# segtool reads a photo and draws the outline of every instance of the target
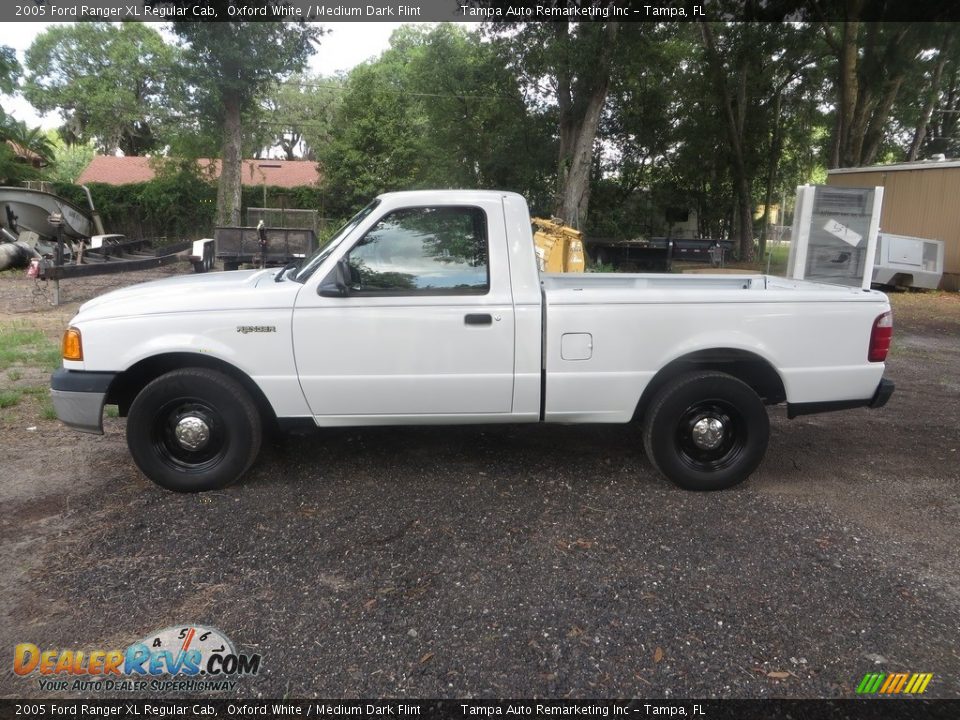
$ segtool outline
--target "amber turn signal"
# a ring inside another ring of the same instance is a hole
[[[62,355],[65,360],[82,361],[83,357],[82,344],[80,331],[70,326],[64,334],[62,344]]]

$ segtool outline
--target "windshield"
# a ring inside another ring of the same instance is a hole
[[[380,199],[375,199],[360,211],[337,231],[326,245],[319,249],[309,258],[305,262],[303,266],[291,279],[303,284],[339,245],[380,203]]]

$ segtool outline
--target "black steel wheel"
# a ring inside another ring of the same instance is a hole
[[[682,375],[661,388],[652,400],[644,417],[643,438],[646,455],[657,470],[678,485],[691,490],[716,490],[728,488],[743,481],[757,468],[765,453],[769,437],[769,420],[761,398],[744,382],[728,374],[714,371],[701,371]]]
[[[130,407],[127,423],[127,442],[133,459],[144,474],[158,485],[179,492],[196,492],[224,487],[236,481],[252,464],[259,450],[262,433],[259,412],[246,390],[234,379],[220,372],[203,368],[187,368],[170,372],[153,380],[136,397]]]

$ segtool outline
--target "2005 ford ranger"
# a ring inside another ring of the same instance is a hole
[[[881,407],[894,390],[882,376],[893,329],[889,304],[883,293],[765,276],[609,274],[548,275],[538,271],[527,206],[520,195],[494,191],[419,191],[382,194],[345,224],[325,247],[300,263],[282,268],[175,277],[110,292],[83,305],[63,336],[63,367],[52,376],[52,395],[58,418],[75,429],[102,434],[103,405],[115,404],[127,419],[127,443],[137,466],[153,481],[173,491],[205,491],[235,482],[257,458],[263,427],[508,423],[638,423],[646,455],[656,469],[685,489],[726,489],[748,477],[763,459],[769,436],[766,405],[786,402],[788,416],[862,406]]]

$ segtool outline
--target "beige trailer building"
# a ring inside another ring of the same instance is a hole
[[[944,273],[940,288],[957,291],[960,287],[960,161],[944,161],[931,160],[926,161],[867,167],[829,170],[827,185],[850,187],[884,187],[883,203],[880,222],[880,231],[902,235],[941,240],[945,243]]]

